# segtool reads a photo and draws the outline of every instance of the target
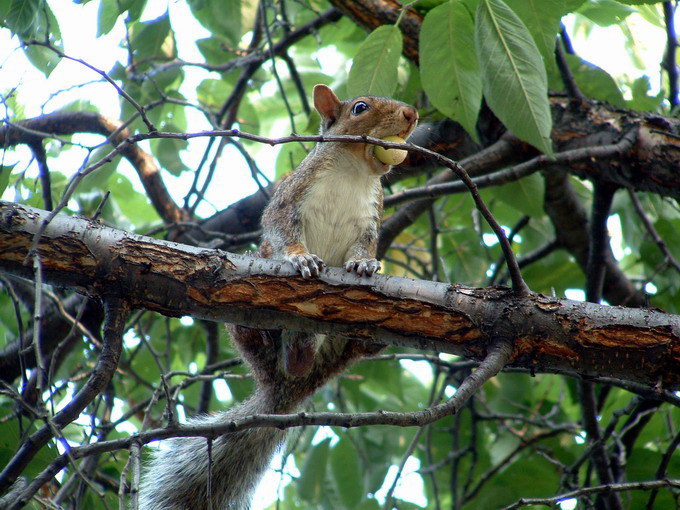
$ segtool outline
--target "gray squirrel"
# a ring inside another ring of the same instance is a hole
[[[368,277],[380,269],[380,263],[375,259],[379,224],[382,213],[383,195],[380,179],[391,168],[374,155],[374,146],[362,143],[319,142],[297,168],[279,184],[262,217],[262,241],[257,253],[260,257],[287,260],[306,278],[317,277],[325,265],[338,266]],[[140,509],[145,510],[249,510],[253,493],[277,450],[285,440],[285,431],[270,427],[259,427],[221,436],[212,442],[210,467],[206,438],[196,437],[170,439],[168,449],[155,452],[144,472],[140,492]],[[358,340],[288,331],[268,331],[228,325],[231,337],[246,362],[250,365],[256,386],[253,395],[238,406],[215,415],[192,418],[191,425],[219,424],[256,414],[277,414],[294,412],[325,383],[357,358],[376,353],[380,348]],[[390,98],[363,96],[342,102],[328,86],[316,85],[313,92],[314,104],[321,117],[320,133],[324,135],[366,135],[377,138],[396,137],[407,139],[417,125],[418,114],[414,107]]]

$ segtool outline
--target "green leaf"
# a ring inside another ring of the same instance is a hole
[[[560,27],[560,20],[565,10],[565,0],[505,0],[507,4],[524,23],[531,34],[538,49],[543,57],[546,67],[552,67],[556,65],[554,56],[556,37]]]
[[[167,12],[155,20],[136,24],[134,27],[131,44],[138,58],[146,59],[150,58],[159,57],[169,59],[176,57],[176,51],[174,39],[174,35],[171,29],[169,16]]]
[[[474,46],[474,31],[473,20],[464,5],[460,3],[448,2],[430,11],[423,21],[420,37],[420,70],[422,86],[434,106],[445,115],[459,122],[473,138],[477,141],[476,124],[482,96],[482,82],[476,54],[468,50]]]
[[[186,140],[174,139],[167,138],[154,140],[151,144],[153,153],[158,160],[162,168],[168,171],[176,177],[189,168],[181,161],[180,152],[188,147],[188,143]],[[170,125],[167,130],[172,130]]]
[[[56,53],[47,47],[34,45],[29,45],[24,48],[24,52],[29,61],[48,78],[49,76],[59,63],[61,59]]]
[[[224,40],[217,37],[208,37],[196,41],[196,44],[199,50],[206,60],[207,63],[215,65],[224,64],[229,60],[233,58],[234,54],[229,52]]]
[[[502,186],[493,188],[493,194],[497,199],[510,205],[517,210],[532,217],[540,217],[543,213],[544,183],[542,177],[535,173],[514,182],[511,182]]]
[[[583,4],[585,0],[565,0],[565,9],[563,13],[561,14],[565,14],[576,10]]]
[[[665,92],[661,91],[655,96],[647,95],[651,88],[649,77],[643,76],[636,79],[631,86],[632,100],[627,102],[627,107],[631,109],[655,112],[659,110],[664,98],[663,93]]]
[[[211,78],[207,78],[201,82],[197,88],[197,96],[200,103],[204,106],[211,108],[219,107],[222,103],[227,95],[230,91],[230,87],[225,81]]]
[[[475,45],[482,70],[484,94],[489,106],[508,129],[521,139],[531,144],[549,156],[553,154],[550,136],[552,121],[547,95],[547,78],[540,54],[526,27],[508,6],[500,0],[482,0],[477,8],[475,34]]]
[[[28,33],[31,29],[38,18],[40,4],[40,0],[12,0],[5,21],[6,25],[13,33],[21,35]]]
[[[121,159],[121,155],[117,154],[111,161],[98,168],[89,174],[85,176],[79,184],[77,189],[79,193],[88,192],[94,189],[101,190],[107,190],[109,178],[113,175]],[[104,145],[95,150],[91,155],[89,161],[91,163],[96,163],[109,154],[112,150],[111,145]]]
[[[298,480],[297,484],[300,497],[304,500],[310,503],[318,503],[324,494],[324,483],[328,461],[330,438],[326,438],[308,451],[302,470],[302,474]]]
[[[242,7],[245,9],[248,2],[243,2],[231,0],[226,2],[222,0],[190,0],[188,2],[192,12],[198,21],[207,29],[215,35],[227,40],[232,47],[236,46],[241,39],[243,22]]]
[[[99,5],[97,19],[97,37],[107,34],[112,30],[120,14],[118,2],[117,0],[101,0]]]
[[[348,95],[352,97],[364,95],[391,96],[396,88],[397,80],[398,64],[402,49],[402,38],[400,30],[394,25],[383,25],[374,30],[361,45],[354,59],[349,75],[347,86]]]
[[[631,5],[641,5],[650,4],[663,3],[663,0],[617,0],[621,3]]]
[[[308,153],[304,146],[299,143],[286,143],[280,150],[277,156],[275,167],[275,174],[277,179],[294,170],[302,161],[306,157]]]
[[[10,175],[12,170],[15,165],[8,166],[0,165],[0,198],[9,184]]]
[[[339,495],[346,508],[355,508],[362,500],[364,493],[364,486],[360,461],[358,453],[356,448],[350,439],[346,436],[334,446],[330,453],[330,463],[333,476],[333,481],[337,489],[336,493]]]
[[[614,0],[598,0],[597,2],[593,2],[586,3],[583,7],[578,10],[578,13],[588,18],[599,26],[609,26],[618,24],[635,11],[632,7],[628,7]]]
[[[573,74],[577,84],[581,91],[587,96],[598,100],[605,101],[617,107],[625,107],[625,102],[622,94],[614,79],[607,72],[595,65],[585,61],[574,55],[565,55],[566,59]]]

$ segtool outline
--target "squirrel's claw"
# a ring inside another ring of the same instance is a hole
[[[303,278],[308,279],[312,277],[318,277],[325,264],[317,255],[308,253],[298,254],[291,255],[287,258],[292,264],[296,270],[300,272]]]
[[[349,272],[355,270],[359,276],[366,274],[365,275],[369,277],[381,269],[381,264],[378,260],[374,258],[368,259],[352,259],[348,260],[345,264],[345,269]]]

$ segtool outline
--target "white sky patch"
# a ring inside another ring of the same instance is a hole
[[[284,500],[284,488],[292,482],[294,477],[299,477],[301,474],[295,463],[294,455],[287,455],[285,466],[281,466],[284,455],[280,452],[274,456],[270,465],[270,469],[266,472],[255,494],[252,504],[252,510],[263,510],[269,507],[279,499]]]
[[[217,379],[213,381],[213,388],[215,392],[217,399],[221,402],[233,402],[233,395],[226,382],[224,379]]]
[[[135,332],[134,328],[130,328],[124,333],[123,339],[124,345],[126,349],[131,349],[135,347],[140,344],[140,339]]]
[[[325,439],[329,438],[331,439],[330,444],[331,447],[335,446],[340,440],[339,436],[333,431],[331,427],[327,426],[320,426],[315,433],[312,441],[312,445],[317,445]]]
[[[180,318],[180,323],[184,326],[192,326],[194,323],[194,319],[190,316],[184,316]]]
[[[395,498],[412,503],[421,507],[426,507],[428,502],[424,492],[424,483],[421,475],[417,472],[421,466],[419,459],[411,455],[405,463],[404,468],[398,481],[393,494]],[[387,492],[393,484],[398,472],[398,468],[395,464],[389,468],[382,487],[375,494],[376,500],[382,504],[384,504]]]
[[[116,397],[114,398],[114,402],[111,414],[111,421],[115,422],[123,416],[124,410],[128,403]],[[130,421],[125,421],[118,424],[115,428],[115,430],[120,433],[124,433],[132,435],[137,433],[138,431],[137,427]]]
[[[576,507],[577,503],[577,499],[573,498],[572,499],[568,499],[560,502],[558,504],[561,509],[562,510],[574,510]]]
[[[399,362],[401,366],[419,380],[423,386],[428,386],[432,384],[433,380],[432,367],[430,363],[424,360],[420,361],[412,360],[400,360]]]
[[[568,299],[575,301],[585,301],[585,294],[584,290],[580,289],[566,289],[565,292],[565,297]]]
[[[457,388],[456,387],[451,385],[447,385],[447,386],[445,389],[444,393],[447,398],[451,398],[457,392]]]
[[[610,238],[610,245],[614,256],[617,261],[622,260],[625,254],[621,222],[619,214],[613,214],[607,220],[607,227]]]

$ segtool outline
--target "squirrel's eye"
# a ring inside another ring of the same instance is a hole
[[[353,105],[352,110],[352,114],[354,115],[358,115],[367,110],[368,110],[369,106],[364,102],[362,101],[358,101]]]

